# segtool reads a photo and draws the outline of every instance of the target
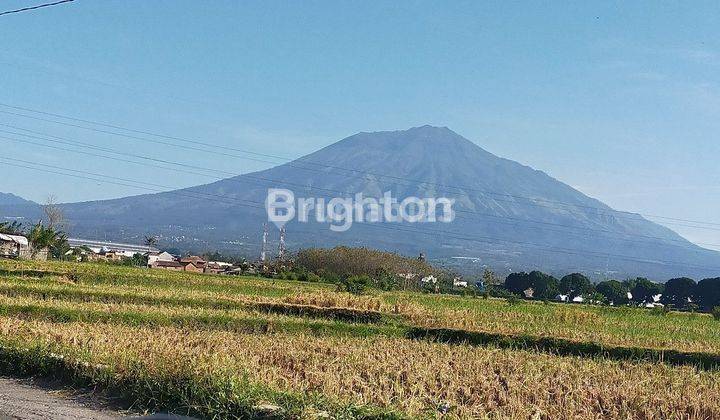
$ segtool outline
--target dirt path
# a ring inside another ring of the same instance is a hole
[[[33,420],[48,419],[64,419],[103,420],[118,419],[123,417],[120,413],[104,406],[101,402],[86,395],[76,395],[66,390],[60,390],[49,386],[45,383],[27,379],[16,379],[0,377],[0,420],[13,419]]]

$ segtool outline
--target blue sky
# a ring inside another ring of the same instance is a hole
[[[447,126],[493,153],[533,166],[619,209],[678,218],[720,223],[720,52],[720,6],[715,2],[635,2],[564,4],[557,2],[381,2],[165,1],[77,0],[72,3],[19,14],[0,16],[0,103],[13,105],[294,158],[357,132],[407,128],[427,124]],[[269,163],[159,146],[0,113],[0,123],[126,151],[240,173],[265,168]],[[4,156],[177,187],[207,182],[209,178],[94,158],[0,139]],[[91,200],[140,193],[134,188],[88,182],[16,168],[2,179],[0,189],[42,202],[49,193],[64,201]],[[720,225],[701,229],[671,224],[667,225],[696,242],[720,244]],[[2,0],[0,10],[32,5],[41,1]]]

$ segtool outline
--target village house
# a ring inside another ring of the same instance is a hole
[[[152,268],[161,269],[172,271],[185,271],[185,266],[179,262],[175,261],[168,261],[158,260],[153,263],[150,267]]]
[[[226,272],[232,268],[232,264],[229,263],[212,261],[206,263],[204,267],[204,273],[209,274],[220,274]]]
[[[22,258],[28,256],[23,254],[30,254],[30,248],[28,239],[23,236],[17,235],[1,234],[0,232],[0,256],[11,258]]]
[[[48,259],[48,249],[33,250],[28,239],[24,236],[18,235],[0,234],[0,257],[9,258],[31,259],[43,261]]]
[[[170,262],[175,261],[174,256],[167,252],[151,252],[147,254],[148,266],[152,268],[153,264],[159,261]]]
[[[185,261],[181,260],[180,263],[183,268],[183,270],[188,272],[203,273],[204,271],[204,265],[203,267],[199,267],[194,263],[191,261]]]
[[[185,266],[185,271],[197,272],[202,273],[204,270],[206,263],[207,262],[200,257],[196,256],[190,256],[181,258],[179,262]]]
[[[453,280],[453,287],[460,288],[467,288],[468,286],[468,282],[461,279],[462,278],[456,277]]]

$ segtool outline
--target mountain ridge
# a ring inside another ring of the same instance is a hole
[[[120,240],[140,239],[144,234],[160,234],[165,244],[199,251],[217,249],[257,253],[262,224],[266,219],[264,210],[252,208],[264,202],[268,188],[287,188],[302,196],[333,197],[358,193],[377,197],[387,190],[397,197],[434,197],[446,195],[456,199],[458,216],[452,224],[371,226],[358,224],[344,234],[328,234],[327,225],[291,222],[288,226],[288,243],[292,248],[339,245],[367,246],[413,254],[420,252],[451,262],[454,257],[479,258],[482,264],[476,267],[457,267],[462,271],[480,271],[486,266],[502,271],[538,268],[553,271],[573,270],[618,275],[663,275],[710,273],[720,266],[720,253],[700,248],[669,229],[651,222],[636,214],[620,212],[537,169],[494,155],[446,127],[422,126],[404,130],[357,133],[290,162],[268,169],[175,191],[64,205],[76,234],[93,235]],[[656,262],[625,261],[608,255],[620,255],[632,260]],[[667,261],[680,261],[688,267],[673,266]],[[696,268],[711,265],[712,271]]]
[[[0,205],[26,205],[37,204],[32,201],[25,199],[17,195],[10,193],[0,192]]]

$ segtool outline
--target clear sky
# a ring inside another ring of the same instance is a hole
[[[720,6],[717,2],[552,2],[402,1],[281,1],[77,0],[72,3],[0,17],[0,103],[295,158],[359,131],[400,129],[427,124],[447,126],[491,152],[533,166],[619,209],[720,224]],[[0,123],[111,148],[240,173],[269,167],[270,163],[161,146],[0,113]],[[2,156],[178,187],[208,182],[210,178],[74,154],[1,139]],[[139,189],[91,182],[15,168],[3,172],[0,189],[42,202],[51,193],[63,201],[91,200],[140,193]],[[720,244],[720,225],[703,229],[667,224],[696,242]],[[0,11],[36,4],[44,0],[2,0]],[[0,132],[0,137],[24,138]]]

